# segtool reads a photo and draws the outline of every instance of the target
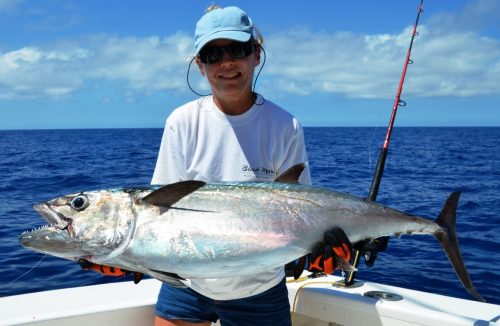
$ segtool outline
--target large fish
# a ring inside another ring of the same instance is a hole
[[[75,261],[82,259],[95,263],[147,274],[176,286],[182,286],[183,278],[222,278],[255,273],[283,265],[309,253],[325,232],[335,226],[342,228],[353,244],[359,241],[390,235],[432,234],[438,239],[466,290],[478,300],[484,301],[473,285],[460,255],[455,228],[455,214],[460,193],[454,193],[449,197],[436,221],[410,215],[351,195],[322,188],[296,184],[303,167],[299,165],[292,168],[274,182],[207,183],[200,181],[184,181],[164,186],[144,189],[121,189],[84,192],[61,197],[35,205],[34,209],[45,218],[50,225],[21,235],[20,242],[25,248]]]

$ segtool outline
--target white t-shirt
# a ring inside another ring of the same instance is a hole
[[[289,168],[298,163],[305,163],[306,167],[299,180],[301,183],[310,184],[311,182],[302,128],[297,120],[290,114],[268,100],[258,97],[256,103],[245,113],[235,116],[227,115],[218,109],[210,95],[188,103],[174,110],[167,120],[160,147],[158,158],[152,180],[152,184],[167,184],[184,180],[221,181],[273,181]],[[187,285],[197,292],[216,300],[228,300],[242,298],[261,293],[278,284],[284,278],[284,269],[263,271],[257,275],[233,278],[188,280]]]

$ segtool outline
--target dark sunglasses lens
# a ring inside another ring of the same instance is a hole
[[[253,46],[251,43],[247,42],[248,43],[234,43],[226,47],[226,50],[230,56],[234,59],[239,59],[244,58],[250,55],[253,51]]]
[[[219,47],[207,47],[206,49],[202,49],[200,52],[200,59],[203,63],[208,64],[210,64],[218,62],[223,59],[223,49]]]
[[[223,54],[224,49],[232,59],[241,59],[246,57],[253,53],[254,46],[250,41],[245,43],[233,43],[227,46],[215,47],[209,47],[203,48],[200,52],[200,61],[206,64],[211,64],[216,63],[222,60],[224,53]]]

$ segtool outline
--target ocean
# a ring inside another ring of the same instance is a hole
[[[63,195],[88,190],[149,184],[154,167],[162,133],[162,129],[89,129],[85,130],[54,130],[0,131],[0,276],[0,297],[39,291],[129,280],[125,278],[104,277],[94,272],[81,270],[76,263],[40,254],[25,249],[18,243],[18,236],[24,231],[43,225],[43,220],[32,208],[33,204]],[[417,215],[434,219],[438,214],[447,196],[453,191],[462,191],[457,220],[457,230],[464,260],[477,289],[487,301],[500,305],[500,236],[500,128],[401,128],[394,129],[386,166],[377,201],[383,204]],[[374,169],[385,134],[385,128],[304,128],[313,184],[364,197],[368,194]],[[462,286],[437,241],[431,236],[405,236],[391,239],[387,250],[381,253],[371,269],[360,263],[357,279],[377,282],[468,299],[472,299]]]

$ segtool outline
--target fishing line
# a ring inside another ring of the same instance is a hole
[[[389,119],[388,113],[381,110],[378,116],[378,118],[369,138],[368,147],[368,164],[372,179],[374,178],[374,172],[373,161],[372,157],[375,156],[371,154],[375,152],[375,150],[372,151],[372,148],[374,148],[375,136],[378,131],[381,127],[381,124],[382,118],[387,116]]]
[[[388,113],[384,110],[385,111],[380,110],[380,111],[377,118],[375,127],[373,129],[373,133],[372,131],[371,136],[369,139],[369,149],[373,148],[372,147],[371,145],[374,141],[376,132],[380,129],[382,118],[384,116],[388,115]],[[387,78],[384,82],[384,86],[383,89],[382,94],[386,94],[388,90],[388,83]],[[370,171],[372,171],[372,161],[371,150],[369,150],[369,163]]]
[[[42,256],[40,260],[36,263],[26,272],[19,276],[15,279],[7,284],[6,286],[9,286],[16,282],[23,277],[28,274],[38,266],[47,256],[46,254]]]

